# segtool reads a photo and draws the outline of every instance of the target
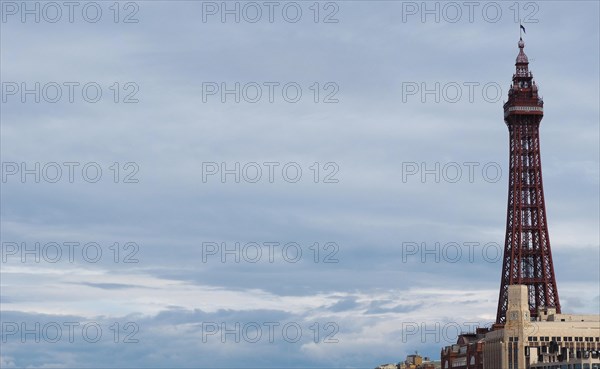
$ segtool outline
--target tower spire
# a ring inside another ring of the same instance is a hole
[[[508,286],[518,284],[528,286],[528,302],[531,317],[536,317],[539,308],[552,307],[560,314],[560,306],[553,265],[548,230],[543,188],[540,152],[539,127],[543,116],[543,101],[538,95],[538,88],[528,67],[529,62],[524,50],[525,44],[521,37],[518,43],[519,51],[515,65],[516,69],[509,92],[508,100],[504,105],[504,119],[509,131],[510,142],[509,171],[509,185],[505,245],[496,324],[505,324],[508,304]]]
[[[518,56],[517,56],[515,65],[516,67],[516,74],[519,76],[527,76],[528,72],[529,72],[528,67],[529,63],[528,58],[524,51],[525,44],[521,37],[518,43],[518,46],[520,50]]]

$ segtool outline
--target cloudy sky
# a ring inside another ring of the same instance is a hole
[[[541,135],[546,202],[557,283],[564,312],[597,314],[600,308],[599,242],[599,4],[594,1],[478,2],[323,1],[271,2],[134,1],[130,2],[14,2],[1,0],[1,220],[2,250],[1,275],[2,367],[133,368],[369,368],[385,362],[397,362],[415,351],[438,359],[440,347],[453,343],[457,333],[495,320],[506,215],[508,139],[502,108],[518,51],[519,17],[526,29],[525,50],[546,105]]]

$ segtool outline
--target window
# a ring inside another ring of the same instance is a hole
[[[513,369],[513,355],[512,346],[514,346],[510,343],[509,342],[508,349],[508,369]]]

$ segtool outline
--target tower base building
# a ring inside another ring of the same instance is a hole
[[[538,309],[537,317],[532,320],[530,316],[528,289],[527,285],[511,285],[508,289],[507,319],[505,325],[484,331],[480,329],[475,334],[465,334],[458,337],[457,344],[443,348],[441,354],[441,369],[600,369],[600,315],[588,315],[558,314],[554,308]]]

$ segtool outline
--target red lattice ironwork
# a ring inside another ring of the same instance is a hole
[[[524,52],[524,43],[521,38],[518,44],[520,51],[516,61],[516,70],[509,92],[508,102],[504,103],[504,120],[508,127],[510,139],[510,160],[507,216],[505,246],[496,323],[505,324],[508,299],[508,286],[516,284],[528,285],[529,293],[529,305],[531,317],[535,317],[539,307],[554,307],[560,314],[560,305],[552,259],[544,198],[540,152],[539,126],[543,116],[543,101],[538,95],[538,88],[528,67],[528,59]]]

